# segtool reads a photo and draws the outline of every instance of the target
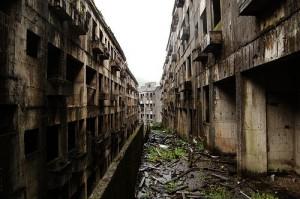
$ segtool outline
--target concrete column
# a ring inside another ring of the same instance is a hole
[[[240,171],[245,170],[251,172],[260,173],[267,172],[267,142],[266,119],[266,103],[265,88],[262,83],[263,78],[256,74],[255,78],[244,77],[238,74],[237,81],[237,96],[238,102],[237,106],[238,118],[238,154],[238,166]]]

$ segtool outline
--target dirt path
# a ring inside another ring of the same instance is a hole
[[[143,161],[139,173],[139,180],[136,187],[136,198],[140,199],[145,198],[153,199],[154,198],[178,198],[189,199],[187,198],[228,199],[242,198],[249,199],[287,199],[300,198],[300,178],[295,175],[289,175],[287,174],[279,176],[275,175],[262,176],[254,178],[245,178],[241,179],[237,177],[236,170],[235,161],[232,157],[226,156],[218,156],[210,154],[204,150],[203,143],[199,140],[193,140],[187,142],[174,135],[166,133],[162,131],[152,131],[149,136],[149,140],[145,145]]]

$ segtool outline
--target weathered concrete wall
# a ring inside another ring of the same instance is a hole
[[[141,124],[138,129],[134,132],[126,143],[123,148],[119,154],[112,163],[107,172],[103,178],[96,187],[93,193],[90,197],[90,199],[120,199],[118,198],[130,199],[134,198],[134,193],[137,177],[137,175],[143,149],[144,137],[144,129]]]
[[[236,104],[235,95],[236,97],[235,88],[235,83],[236,82],[232,81],[227,83],[215,85],[214,88],[214,99],[213,122],[213,126],[215,134],[215,148],[220,151],[224,153],[230,153],[235,154],[236,150]]]

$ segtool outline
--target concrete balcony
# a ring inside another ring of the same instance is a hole
[[[222,32],[220,31],[210,31],[204,38],[201,43],[201,53],[218,53],[220,50],[222,46]]]
[[[98,54],[102,54],[105,53],[106,49],[105,49],[106,47],[105,46],[99,38],[97,38],[91,41],[91,47],[94,53]]]
[[[182,8],[184,6],[185,2],[185,0],[176,0],[175,4],[176,8]]]
[[[239,11],[240,15],[245,16],[255,16],[261,13],[262,12],[264,12],[264,10],[269,4],[274,3],[270,0],[263,0],[265,1],[257,0],[238,0]]]
[[[190,27],[189,26],[187,27],[182,27],[181,31],[180,32],[180,40],[185,41],[189,39],[190,35]]]
[[[76,151],[69,153],[69,158],[72,163],[72,170],[73,174],[74,172],[76,173],[77,172],[81,172],[85,170],[87,166],[87,153]]]
[[[67,0],[48,0],[48,5],[51,12],[55,13],[56,16],[62,20],[72,20],[71,14],[70,5],[69,5]]]
[[[120,77],[121,79],[125,79],[127,75],[126,76],[126,71],[125,70],[121,70]]]
[[[73,83],[64,79],[60,77],[50,77],[47,82],[46,93],[49,96],[70,96],[74,95],[74,92]]]
[[[77,10],[78,9],[73,9],[72,12],[72,20],[70,24],[70,28],[73,33],[79,35],[86,35],[88,31],[89,28],[88,23],[86,19],[85,13],[82,13]]]
[[[55,160],[48,165],[47,179],[48,185],[48,189],[55,189],[63,187],[71,178],[72,172],[72,164],[68,161],[62,159],[58,159],[56,160]]]
[[[114,72],[121,71],[121,61],[117,59],[113,59],[113,61],[112,59],[110,64],[111,66],[111,70]]]

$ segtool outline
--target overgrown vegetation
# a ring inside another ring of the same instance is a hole
[[[177,147],[173,149],[164,149],[157,147],[156,147],[153,146],[148,149],[148,157],[149,161],[154,162],[160,161],[160,160],[164,161],[168,161],[183,157],[184,155],[185,157],[187,153],[185,149],[180,147]]]
[[[213,187],[215,188],[211,188],[206,194],[206,197],[212,199],[230,199],[232,198],[232,194],[229,191],[222,187]]]
[[[160,123],[153,123],[152,127],[151,125],[151,130],[163,130],[162,124]]]
[[[174,190],[178,185],[178,183],[172,181],[164,185],[164,187],[167,191],[168,192],[173,192]]]
[[[267,193],[254,193],[251,195],[251,199],[279,199],[279,198],[271,194]]]

